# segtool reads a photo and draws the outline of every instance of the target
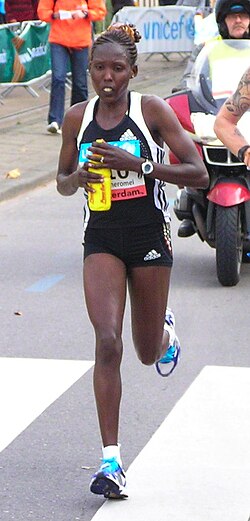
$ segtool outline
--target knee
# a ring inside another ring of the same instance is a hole
[[[56,88],[54,87],[60,88],[58,87],[65,89],[65,77],[63,76],[54,76],[52,80],[52,87],[53,87]]]
[[[149,355],[142,355],[144,356],[139,356],[139,359],[143,365],[150,366],[154,364],[159,358],[154,356]]]
[[[96,363],[105,366],[115,365],[115,366],[120,364],[122,353],[122,343],[121,338],[114,335],[105,335],[97,340],[96,349]]]
[[[159,349],[154,349],[152,344],[148,350],[145,350],[145,348],[142,350],[138,350],[137,348],[137,355],[141,363],[148,366],[152,365],[161,358],[161,350]]]

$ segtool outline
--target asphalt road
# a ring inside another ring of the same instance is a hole
[[[55,367],[54,377],[49,378],[49,361],[93,361],[94,353],[93,334],[82,299],[81,265],[82,203],[81,193],[67,199],[58,195],[53,183],[0,205],[1,277],[0,311],[1,323],[0,351],[1,361],[1,436],[6,435],[5,447],[0,454],[0,517],[2,521],[42,521],[89,521],[104,501],[89,493],[88,486],[91,475],[100,462],[100,441],[92,389],[92,368],[79,379],[72,377],[73,386],[68,389],[63,377],[57,400],[49,397],[43,413],[27,420],[27,428],[22,422],[33,398],[37,406],[52,386],[57,387],[62,369]],[[145,446],[204,366],[218,366],[249,367],[250,361],[248,334],[249,330],[248,308],[250,284],[250,265],[243,266],[240,283],[234,288],[222,288],[216,280],[214,252],[196,238],[178,239],[176,232],[178,224],[173,215],[173,239],[175,256],[170,297],[170,303],[176,315],[178,333],[182,346],[182,359],[180,365],[171,378],[163,379],[158,376],[155,369],[141,366],[134,353],[130,332],[128,303],[124,327],[123,392],[120,439],[124,464],[127,469]],[[175,443],[170,434],[165,451],[171,451]],[[7,431],[10,422],[14,423],[14,435]],[[169,187],[170,200],[174,197],[175,187]],[[48,367],[42,367],[40,359],[48,360]],[[30,358],[37,366],[27,366]],[[161,521],[166,519],[162,511]],[[12,363],[5,365],[6,360]]]

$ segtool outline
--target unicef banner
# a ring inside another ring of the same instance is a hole
[[[118,21],[124,23],[130,23],[135,24],[141,35],[142,39],[138,45],[138,51],[141,53],[152,53],[189,52],[193,50],[194,32],[194,14],[196,9],[191,7],[165,6],[157,7],[125,7],[114,16],[113,21]]]
[[[27,24],[25,28],[20,35],[16,35],[7,28],[0,29],[0,83],[25,83],[40,77],[50,70],[50,53],[48,41],[49,25],[45,24],[38,25]]]

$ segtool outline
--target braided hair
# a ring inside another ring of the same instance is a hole
[[[105,43],[116,43],[123,47],[126,53],[127,58],[131,67],[136,64],[138,54],[137,49],[135,44],[138,43],[141,38],[141,35],[133,24],[127,24],[115,23],[109,26],[105,31],[100,34],[94,42],[91,51],[90,58],[90,62],[92,61],[94,53],[97,47]]]

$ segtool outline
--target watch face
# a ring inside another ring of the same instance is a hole
[[[149,161],[145,161],[142,165],[142,169],[143,173],[147,175],[148,174],[152,173],[153,169],[153,166],[151,162]]]

